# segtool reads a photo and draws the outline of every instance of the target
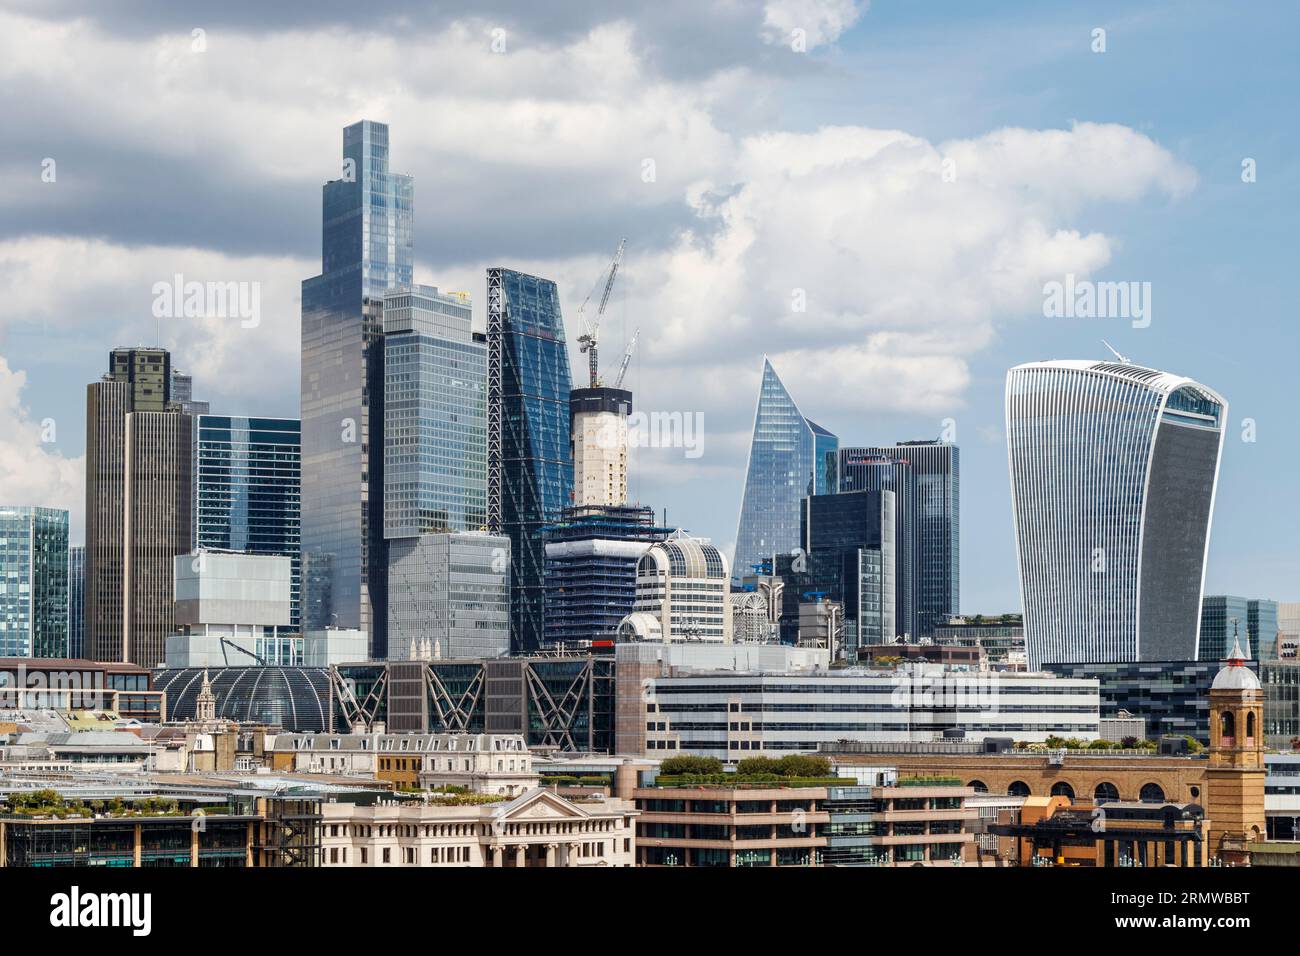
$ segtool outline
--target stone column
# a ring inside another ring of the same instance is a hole
[[[547,843],[546,848],[545,866],[548,868],[554,868],[556,865],[556,856],[558,844],[554,843]]]
[[[566,866],[573,867],[578,866],[579,854],[579,843],[570,843],[567,845],[566,860]]]
[[[526,866],[526,845],[521,844],[516,847],[516,868],[522,868]]]

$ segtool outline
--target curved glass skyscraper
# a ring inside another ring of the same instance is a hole
[[[1105,662],[1196,659],[1203,579],[1227,408],[1220,394],[1187,378],[1126,363],[1053,361],[1016,366],[1007,374],[1006,411],[1009,463],[1029,668],[1052,662]]]
[[[751,573],[754,565],[772,561],[775,554],[789,553],[800,545],[801,499],[810,495],[836,492],[835,474],[838,437],[804,417],[765,356],[739,520],[732,572],[738,578]]]

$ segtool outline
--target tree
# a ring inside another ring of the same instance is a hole
[[[660,775],[671,776],[683,775],[704,776],[722,773],[722,763],[718,758],[688,755],[680,755],[668,758],[661,762],[659,769]]]

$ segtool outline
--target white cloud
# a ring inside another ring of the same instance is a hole
[[[84,455],[69,459],[52,446],[58,436],[58,423],[51,420],[34,421],[22,398],[27,376],[20,370],[12,370],[4,357],[0,355],[0,505],[17,506],[40,506],[67,509],[71,514],[70,541],[77,543],[84,541]]]
[[[764,24],[762,35],[767,43],[790,43],[792,31],[803,30],[807,50],[836,41],[842,34],[855,24],[868,7],[864,0],[775,0],[769,0],[764,7]]]

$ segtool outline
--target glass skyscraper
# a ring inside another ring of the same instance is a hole
[[[852,447],[840,449],[838,457],[839,492],[874,491],[891,491],[894,497],[895,613],[895,637],[915,642],[920,636],[919,601],[920,541],[917,500],[917,477],[910,459],[897,453],[890,447]]]
[[[292,559],[290,627],[301,627],[301,429],[297,419],[219,416],[206,414],[197,417],[195,455],[195,543],[198,548],[286,556]]]
[[[570,438],[570,368],[557,287],[552,281],[501,268],[488,269],[487,337],[488,351],[487,513],[489,530],[510,537],[512,565],[512,648],[515,653],[535,652],[544,641],[544,526],[558,521],[571,501],[573,466]]]
[[[1029,668],[1036,669],[1045,663],[1196,660],[1204,573],[1227,407],[1223,397],[1188,378],[1120,362],[1054,361],[1016,366],[1007,374],[1006,413],[1010,475]]]
[[[909,563],[904,570],[910,579],[899,582],[904,588],[906,620],[900,620],[900,636],[904,630],[915,638],[932,637],[936,627],[945,623],[950,616],[960,613],[960,553],[959,510],[960,488],[959,451],[957,445],[933,440],[920,440],[880,446],[840,450],[840,490],[888,489],[895,491],[900,503],[898,551]]]
[[[1277,658],[1278,610],[1277,602],[1226,595],[1208,595],[1203,598],[1198,651],[1200,661],[1217,662],[1225,659],[1236,638],[1240,638],[1251,659],[1262,661]]]
[[[473,333],[470,300],[465,294],[446,295],[431,287],[417,287],[388,293],[384,301],[385,363],[384,429],[385,535],[390,539],[444,532],[480,531],[486,526],[486,402],[487,346],[483,335]]]
[[[66,657],[68,650],[68,514],[67,510],[39,507],[0,507],[0,657],[30,657],[53,658]]]
[[[636,570],[640,557],[656,542],[665,540],[673,529],[657,526],[651,507],[628,505],[621,506],[589,505],[567,510],[562,521],[545,529],[546,578],[545,635],[547,642],[571,642],[612,639],[621,620],[632,612],[636,598]]]
[[[838,437],[804,417],[781,381],[769,359],[765,356],[740,512],[732,572],[737,579],[750,574],[755,565],[771,562],[775,554],[788,553],[800,545],[800,500],[809,495],[833,493],[836,489],[835,467]]]
[[[382,295],[391,289],[413,283],[413,180],[389,171],[388,126],[363,120],[343,129],[343,175],[323,186],[322,273],[303,282],[301,388],[303,476],[302,549],[311,592],[305,596],[307,628],[334,626],[367,630],[373,657],[385,657],[387,568],[383,521],[383,420],[384,370],[382,336]]]
[[[85,601],[86,566],[86,550],[84,546],[70,546],[69,550],[68,573],[68,642],[67,657],[72,658],[84,658],[86,654]]]

